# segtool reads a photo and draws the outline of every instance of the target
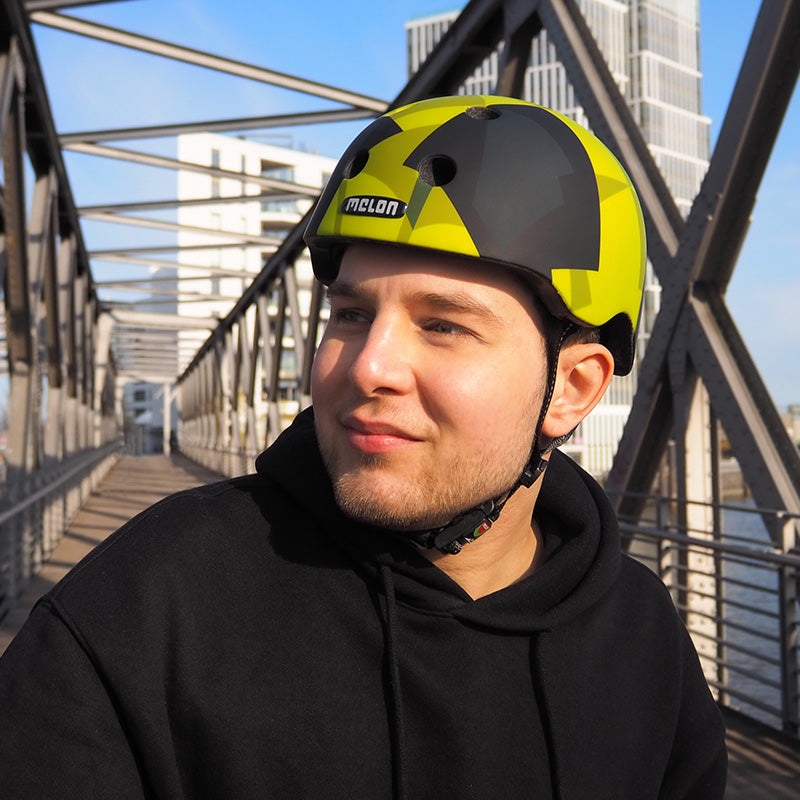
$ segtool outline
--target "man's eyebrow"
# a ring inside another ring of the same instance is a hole
[[[410,302],[430,306],[445,312],[474,316],[494,325],[499,326],[503,325],[503,319],[484,303],[467,293],[460,291],[444,294],[436,292],[419,291],[410,293],[407,298]]]
[[[328,300],[337,297],[343,297],[347,298],[358,299],[366,297],[367,293],[354,284],[337,279],[326,288],[326,296]]]
[[[410,304],[416,304],[428,306],[444,312],[474,316],[498,327],[504,325],[503,319],[490,307],[466,292],[456,290],[448,293],[432,292],[422,290],[410,292],[404,296],[404,301]],[[357,300],[369,299],[371,293],[352,283],[337,279],[327,288],[327,296],[329,300],[335,298],[345,298]]]

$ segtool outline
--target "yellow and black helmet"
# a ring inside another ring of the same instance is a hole
[[[640,311],[646,259],[644,227],[640,205],[629,177],[612,153],[591,133],[557,112],[519,100],[493,96],[455,96],[422,101],[393,110],[371,123],[352,143],[341,158],[315,208],[305,234],[317,278],[326,285],[336,277],[344,244],[364,240],[418,247],[487,260],[523,272],[534,281],[539,297],[555,317],[600,329],[601,340],[614,355],[616,374],[626,374],[633,364],[634,334]]]

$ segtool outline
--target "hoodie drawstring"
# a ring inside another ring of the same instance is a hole
[[[379,568],[384,591],[385,629],[391,709],[391,743],[393,754],[393,769],[394,795],[397,800],[406,800],[405,780],[405,745],[404,724],[396,637],[398,628],[397,611],[393,578],[391,568],[385,564],[380,564]]]
[[[551,711],[548,700],[542,667],[540,650],[542,633],[533,633],[530,639],[530,665],[533,688],[540,716],[544,737],[547,747],[552,800],[560,800],[561,796],[557,757],[553,735]]]

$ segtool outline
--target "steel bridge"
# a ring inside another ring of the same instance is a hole
[[[121,425],[117,386],[128,379],[161,382],[179,402],[181,454],[217,474],[234,475],[249,471],[254,456],[279,434],[289,413],[309,404],[310,367],[325,318],[320,287],[299,275],[304,218],[279,240],[215,229],[216,246],[257,247],[271,255],[223,320],[197,319],[146,311],[108,299],[108,287],[93,278],[92,261],[100,257],[153,266],[176,264],[146,247],[88,252],[82,233],[82,218],[181,231],[182,226],[135,215],[189,201],[169,200],[79,208],[73,199],[63,151],[237,180],[270,198],[309,197],[308,185],[171,159],[116,144],[202,131],[239,132],[370,118],[409,101],[454,92],[490,54],[500,52],[496,93],[520,97],[532,39],[545,28],[592,127],[622,161],[640,192],[646,222],[649,257],[662,288],[662,303],[639,371],[637,393],[606,483],[633,553],[651,565],[670,588],[698,647],[706,674],[722,705],[740,709],[800,742],[800,655],[798,643],[800,580],[800,459],[724,301],[764,172],[795,86],[800,60],[800,1],[763,0],[707,173],[688,216],[684,220],[575,0],[471,0],[421,67],[391,102],[64,14],[87,0],[0,0],[0,134],[3,172],[1,189],[2,363],[9,389],[6,477],[0,488],[0,620],[12,611],[83,505],[120,455]],[[35,24],[300,93],[334,109],[78,133],[56,131],[31,30]],[[723,503],[719,427],[726,433],[756,511]],[[179,329],[204,330],[205,343],[179,368],[164,356]],[[744,513],[759,516],[769,536],[759,541],[734,529]],[[212,196],[190,202],[220,203]]]

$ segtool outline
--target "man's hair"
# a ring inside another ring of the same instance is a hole
[[[601,343],[601,336],[599,327],[585,327],[581,326],[566,338],[565,344],[580,344]]]

